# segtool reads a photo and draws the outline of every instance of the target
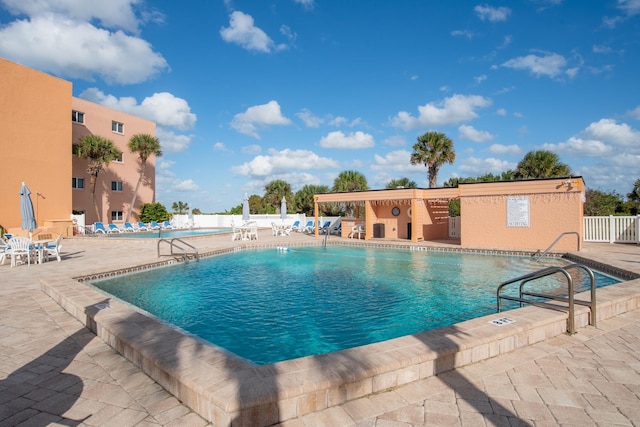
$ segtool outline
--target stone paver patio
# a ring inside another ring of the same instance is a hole
[[[0,426],[86,425],[91,426],[202,426],[211,424],[170,394],[138,368],[97,337],[41,290],[41,280],[74,277],[157,261],[155,241],[96,238],[64,239],[62,251],[63,261],[11,268],[8,263],[0,268]],[[297,418],[282,422],[282,426],[321,426],[524,425],[640,425],[640,309],[636,309],[597,323],[597,327],[583,327],[573,336],[561,335],[453,370],[384,391],[371,394],[317,411],[302,411]],[[581,256],[640,274],[640,247],[636,245],[598,245],[584,246]],[[202,253],[244,244],[229,241],[229,236],[190,239]],[[262,231],[260,245],[275,245],[283,242]],[[309,236],[298,234],[290,237],[289,243],[317,242]],[[640,295],[640,280],[633,281]]]

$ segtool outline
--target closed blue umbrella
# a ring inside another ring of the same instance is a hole
[[[24,182],[23,182],[19,193],[21,197],[20,202],[22,222],[22,229],[27,230],[32,230],[38,228],[35,216],[34,211],[33,205],[30,196],[31,192],[30,191]]]
[[[244,202],[243,200],[242,219],[244,221],[248,221],[250,220],[250,216],[249,201],[247,194],[245,192]]]
[[[280,215],[282,220],[286,219],[287,217],[287,208],[286,201],[285,197],[283,197],[281,203],[281,213]]]

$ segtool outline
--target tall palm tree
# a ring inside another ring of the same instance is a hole
[[[387,183],[385,188],[387,189],[406,188],[417,188],[417,186],[416,182],[406,177],[404,177],[397,179],[393,179],[388,182]]]
[[[160,143],[160,141],[154,136],[147,134],[134,134],[131,138],[128,144],[129,150],[133,153],[138,153],[138,159],[140,163],[140,173],[133,195],[132,201],[126,215],[125,221],[129,221],[130,216],[134,208],[140,185],[144,178],[146,163],[150,155],[161,156],[162,154]]]
[[[519,179],[546,178],[571,176],[572,172],[569,166],[561,162],[557,154],[546,150],[539,150],[527,153],[523,159],[518,164],[515,171],[514,178]]]
[[[297,212],[303,213],[307,215],[314,215],[314,198],[315,194],[329,193],[330,191],[329,187],[324,185],[305,185],[299,190],[295,193],[295,207]]]
[[[108,166],[110,162],[121,157],[122,153],[114,144],[112,141],[104,137],[96,135],[86,135],[80,139],[79,144],[73,146],[74,153],[80,157],[88,159],[88,163],[87,172],[90,176],[90,189],[94,205],[97,221],[101,221],[101,216],[99,211],[95,193],[96,184],[98,175],[102,171]]]
[[[286,198],[288,203],[292,203],[291,198],[292,192],[290,184],[282,180],[273,180],[265,185],[265,198],[268,203],[275,207],[276,213],[280,214],[281,205],[281,201],[284,196]]]
[[[185,203],[181,201],[180,201],[172,203],[172,207],[173,211],[181,215],[187,213],[188,213],[189,209],[188,203]]]
[[[430,131],[417,138],[417,143],[413,145],[413,152],[410,159],[411,165],[423,164],[427,167],[429,183],[429,188],[433,188],[437,187],[437,177],[440,167],[446,163],[453,163],[455,160],[455,152],[453,148],[453,141],[443,133]]]
[[[368,190],[368,186],[366,178],[363,174],[357,171],[349,170],[340,173],[334,181],[332,192],[349,192],[364,191]],[[345,203],[345,216],[354,216],[359,217],[359,205],[355,203]]]

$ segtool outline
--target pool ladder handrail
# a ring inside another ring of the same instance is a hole
[[[157,247],[157,256],[160,257],[160,244],[163,242],[169,243],[171,252],[170,251],[170,256],[177,255],[174,251],[174,247],[175,248],[181,251],[180,254],[185,262],[188,262],[189,258],[189,254],[194,254],[194,257],[198,262],[199,258],[199,254],[197,248],[190,244],[179,238],[173,238],[169,240],[164,238],[158,240]],[[185,248],[175,243],[177,241],[193,250],[192,252],[188,252]]]
[[[568,324],[567,331],[571,336],[575,333],[574,310],[574,304],[586,306],[590,308],[589,324],[596,327],[596,289],[595,276],[592,270],[586,266],[581,264],[574,263],[566,266],[551,266],[501,283],[498,287],[496,292],[497,296],[497,312],[501,312],[501,299],[519,302],[522,308],[523,303],[559,310],[565,310],[566,307],[544,302],[531,300],[523,297],[531,297],[544,298],[568,303]],[[567,278],[568,290],[568,297],[523,291],[524,285],[531,281],[552,275],[557,273],[561,273]],[[567,270],[572,269],[583,269],[589,275],[590,281],[590,295],[591,301],[577,300],[573,297],[575,291],[573,279]],[[507,285],[520,281],[519,293],[519,297],[515,297],[501,294],[502,289]]]
[[[578,251],[580,251],[580,236],[578,232],[574,231],[568,231],[560,234],[540,255],[538,255],[541,252],[539,250],[531,256],[535,257],[537,254],[537,258],[534,260],[538,261],[547,254],[564,235],[570,234],[574,234],[577,236],[578,240],[577,239],[578,247]]]

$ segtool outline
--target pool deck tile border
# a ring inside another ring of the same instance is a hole
[[[299,417],[461,367],[566,333],[567,318],[565,313],[530,307],[509,311],[508,317],[516,322],[500,327],[489,322],[507,315],[501,312],[447,327],[320,356],[312,356],[266,365],[256,366],[221,349],[184,334],[116,299],[112,299],[95,289],[70,278],[53,277],[40,280],[42,289],[62,307],[169,391],[206,419],[217,425],[268,425]],[[598,289],[597,320],[607,319],[636,309],[640,306],[640,278]],[[576,307],[575,322],[577,329],[589,325],[589,313],[586,307]],[[123,270],[133,271],[178,262],[172,259]],[[210,255],[257,247],[253,245],[211,251]],[[82,276],[82,280],[102,274],[122,274],[118,271]],[[372,244],[364,246],[385,247],[390,245]],[[480,249],[477,253],[495,253]],[[259,247],[274,247],[268,244]]]

